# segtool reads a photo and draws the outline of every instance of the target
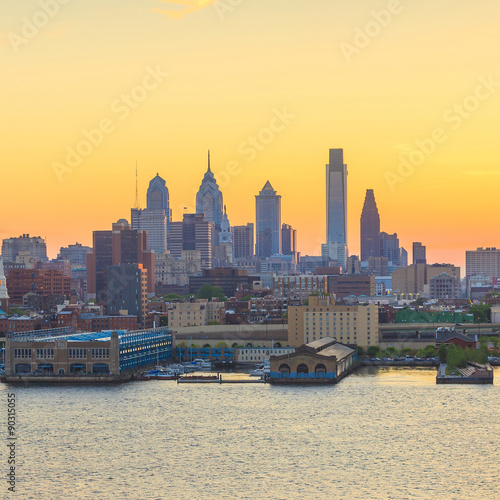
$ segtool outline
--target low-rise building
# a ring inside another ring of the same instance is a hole
[[[341,306],[337,306],[333,297],[326,295],[321,296],[309,296],[309,305],[297,306],[289,306],[288,312],[289,346],[299,346],[326,337],[334,337],[348,344],[355,344],[364,348],[374,345],[378,345],[378,306],[374,304]]]
[[[278,356],[291,354],[296,351],[294,347],[264,347],[261,346],[257,347],[253,347],[237,348],[237,360],[240,362],[252,363],[256,363],[263,362],[270,359],[271,356]]]
[[[169,326],[174,329],[176,328],[194,326],[200,326],[207,325],[207,299],[194,302],[182,302],[172,303],[168,312],[168,318]]]

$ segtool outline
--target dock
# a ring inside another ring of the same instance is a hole
[[[466,368],[456,368],[456,374],[446,374],[447,365],[443,363],[440,364],[436,378],[436,384],[493,384],[494,372],[492,367],[489,363],[483,364],[485,365],[469,362],[468,363]]]
[[[202,376],[204,375],[197,376],[195,375],[180,377],[177,379],[177,383],[212,384],[246,384],[265,383],[264,379],[258,378],[223,378],[221,374],[218,374],[213,376]]]

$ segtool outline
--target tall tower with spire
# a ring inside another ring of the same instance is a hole
[[[214,261],[215,267],[231,267],[233,263],[233,233],[229,222],[225,204],[224,206],[224,212],[218,237],[218,245],[214,247]]]
[[[8,312],[9,304],[9,297],[6,285],[6,279],[4,274],[3,261],[2,256],[0,256],[0,310],[6,313]]]
[[[204,214],[205,220],[215,223],[216,230],[220,230],[223,214],[223,197],[215,178],[211,170],[210,157],[210,151],[208,151],[208,167],[196,196],[196,214]]]
[[[368,261],[369,257],[380,257],[380,219],[373,191],[372,189],[367,189],[364,204],[361,215],[360,224],[361,261]]]

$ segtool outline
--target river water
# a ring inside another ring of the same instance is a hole
[[[124,499],[363,499],[497,499],[500,420],[498,414],[499,386],[459,386],[435,384],[435,369],[365,368],[332,387],[278,387],[265,384],[179,384],[167,381],[136,382],[115,387],[28,387],[0,385],[0,396],[7,416],[7,392],[16,394],[16,493],[8,492],[6,478],[0,485],[0,498],[45,499]],[[7,446],[2,446],[1,463],[7,473]],[[5,422],[2,435],[8,435]]]

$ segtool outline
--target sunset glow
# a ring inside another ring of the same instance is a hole
[[[466,249],[500,245],[494,220],[500,157],[497,123],[500,109],[500,74],[498,70],[500,3],[490,0],[478,4],[463,0],[393,0],[344,2],[328,0],[237,0],[203,1],[117,0],[101,1],[25,0],[4,2],[0,8],[1,94],[2,188],[0,239],[27,233],[46,237],[50,257],[55,257],[60,247],[77,241],[90,246],[93,230],[110,228],[113,221],[129,217],[135,198],[135,166],[138,161],[140,202],[144,207],[147,185],[157,172],[167,181],[174,221],[194,210],[194,199],[206,168],[207,149],[211,149],[212,169],[223,193],[231,225],[255,222],[255,197],[268,179],[282,199],[282,222],[297,228],[300,253],[318,255],[325,240],[325,170],[329,148],[343,148],[348,170],[348,240],[350,253],[359,254],[359,220],[366,189],[373,189],[380,214],[381,230],[399,235],[401,245],[410,252],[413,240],[426,244],[428,261],[464,265]]]

